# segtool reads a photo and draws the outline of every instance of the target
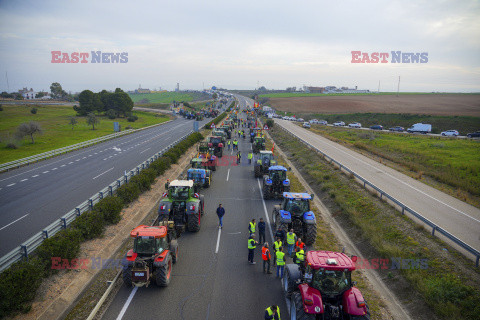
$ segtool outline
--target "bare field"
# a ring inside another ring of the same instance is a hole
[[[449,116],[455,115],[462,116],[471,116],[480,117],[480,94],[413,94],[411,95],[379,95],[357,96],[323,96],[303,97],[281,98],[270,98],[269,103],[270,105],[280,111],[329,114],[354,113],[396,113],[423,114]]]

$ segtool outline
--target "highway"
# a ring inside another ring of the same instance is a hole
[[[256,265],[247,264],[247,255],[248,223],[253,218],[266,220],[279,200],[264,201],[261,196],[259,180],[254,178],[253,167],[247,164],[246,153],[252,148],[248,140],[240,139],[239,150],[243,153],[241,166],[230,165],[219,167],[214,174],[211,187],[200,192],[205,195],[205,212],[200,231],[196,233],[185,232],[179,239],[179,258],[173,269],[171,284],[165,288],[160,288],[153,284],[146,288],[133,289],[123,285],[102,317],[107,320],[134,319],[262,319],[266,307],[272,304],[278,304],[281,309],[282,319],[288,318],[286,301],[282,293],[280,280],[275,278],[275,274],[267,275],[262,272],[261,247],[257,246],[255,257]],[[226,210],[223,229],[218,229],[218,220],[215,211],[220,202]],[[235,163],[235,158],[232,151],[227,151],[222,160],[231,159],[230,163]],[[266,235],[268,243],[273,244],[271,231],[267,230]],[[245,107],[245,101],[240,100],[240,105]]]
[[[474,248],[480,251],[480,209],[470,205],[382,164],[325,138],[286,120],[275,119],[276,124],[295,134],[303,140],[313,145],[333,159],[355,172],[412,209],[449,232]]]
[[[0,174],[0,244],[0,256],[4,255],[69,211],[117,179],[136,166],[192,130],[194,121],[177,118],[171,122],[124,136],[14,170]],[[198,123],[200,127],[212,119],[205,119]]]

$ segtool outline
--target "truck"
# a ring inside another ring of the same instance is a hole
[[[420,133],[424,134],[429,133],[432,131],[432,126],[429,124],[420,123],[416,123],[411,127],[407,129],[407,132],[412,133]]]

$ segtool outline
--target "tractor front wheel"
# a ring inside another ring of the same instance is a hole
[[[268,187],[264,187],[263,190],[263,198],[266,200],[271,198],[271,193],[270,195],[269,189]]]
[[[308,245],[312,245],[315,242],[317,233],[316,224],[308,224],[305,226],[306,232],[306,239],[305,243]]]
[[[132,267],[130,266],[123,269],[123,275],[122,273],[124,283],[128,286],[132,286]]]
[[[260,177],[261,175],[261,170],[260,166],[255,166],[254,168],[254,172],[255,178]]]
[[[172,262],[172,256],[169,254],[164,264],[155,271],[156,283],[158,286],[165,287],[169,285],[171,278],[173,260]]]
[[[200,229],[201,220],[201,216],[200,211],[198,213],[189,215],[188,218],[188,228],[190,232],[198,232]]]
[[[302,297],[300,293],[299,292],[295,292],[292,296],[290,308],[290,312],[291,320],[314,320],[316,316],[312,314],[308,314],[304,311]]]

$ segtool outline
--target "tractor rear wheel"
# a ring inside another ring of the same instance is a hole
[[[260,177],[261,175],[261,170],[260,166],[255,166],[254,168],[254,172],[255,178]]]
[[[278,229],[279,225],[279,216],[278,211],[274,210],[272,213],[272,222],[274,230],[275,233]]]
[[[175,264],[177,262],[178,258],[178,252],[179,252],[177,240],[172,240],[170,244],[170,250],[172,253],[172,262]]]
[[[269,191],[269,188],[265,187],[263,189],[263,198],[266,199],[270,199],[271,197],[271,195]]]
[[[164,264],[155,271],[156,283],[158,286],[165,287],[169,285],[171,279],[172,265],[173,264],[172,260],[172,256],[169,254],[166,259],[167,259]]]
[[[301,278],[300,270],[298,270],[298,266],[294,265],[287,265],[282,282],[282,288],[286,297],[290,298],[292,294],[295,290],[297,286],[296,281]]]
[[[132,286],[132,267],[130,266],[128,267],[123,269],[123,275],[122,273],[124,283],[128,286]]]
[[[308,224],[305,226],[306,232],[306,239],[305,243],[308,245],[312,245],[315,242],[317,233],[316,224]]]
[[[198,232],[200,229],[201,219],[201,215],[200,210],[198,213],[189,215],[188,218],[188,230],[191,232]]]
[[[290,308],[290,312],[291,320],[311,320],[315,319],[315,315],[305,313],[304,309],[303,308],[303,303],[301,295],[299,292],[295,292],[292,296]]]

